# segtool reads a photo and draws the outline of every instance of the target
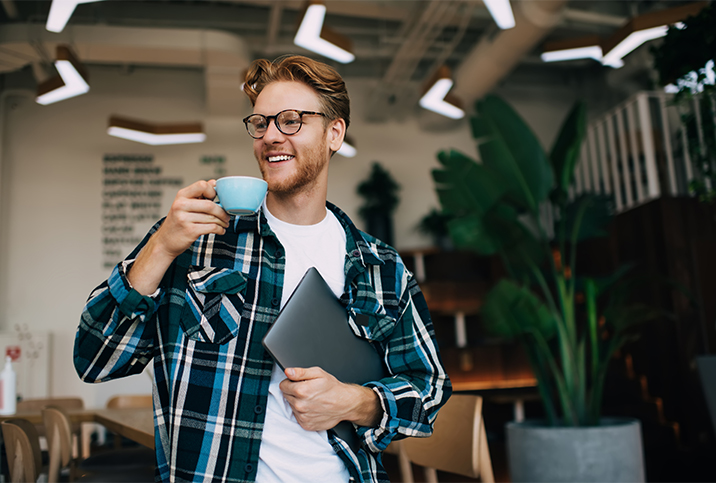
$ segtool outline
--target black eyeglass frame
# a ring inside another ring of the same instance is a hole
[[[247,131],[250,136],[255,139],[261,139],[264,137],[265,133],[260,136],[256,136],[252,135],[249,129],[249,119],[255,116],[260,116],[266,120],[266,130],[272,119],[279,132],[288,136],[293,135],[298,133],[302,127],[303,123],[303,115],[317,115],[325,117],[327,116],[323,113],[311,111],[306,111],[294,109],[285,109],[275,115],[267,116],[260,114],[252,114],[243,119]],[[287,133],[282,130],[278,122],[278,117],[282,114],[289,111],[292,111],[298,113],[300,123],[298,129],[292,133]]]

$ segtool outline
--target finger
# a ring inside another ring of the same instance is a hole
[[[296,383],[291,382],[289,379],[284,379],[279,385],[279,387],[282,392],[284,396],[288,400],[296,397],[295,390]]]
[[[226,211],[214,202],[209,200],[189,199],[183,199],[177,202],[177,208],[182,211],[188,214],[196,214],[210,216],[211,218],[209,222],[213,222],[217,221],[225,228],[229,226],[230,217]],[[207,221],[203,218],[205,223]]]
[[[213,200],[216,196],[215,183],[213,185],[208,181],[201,180],[190,185],[179,191],[178,195],[188,198]]]
[[[287,368],[285,371],[287,378],[293,381],[302,381],[319,378],[326,372],[319,367],[311,367],[309,368]]]
[[[185,223],[189,223],[199,225],[217,225],[224,229],[228,228],[229,224],[228,222],[211,214],[201,213],[186,213],[183,220]]]

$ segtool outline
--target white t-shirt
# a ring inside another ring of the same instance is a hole
[[[348,482],[349,472],[329,443],[326,431],[306,431],[297,423],[290,406],[283,396],[279,384],[286,377],[278,366],[274,364],[269,391],[265,420],[260,449],[257,478],[257,483],[306,483],[325,483]],[[326,209],[326,216],[320,223],[313,225],[294,225],[283,222],[271,215],[264,202],[263,211],[271,228],[285,249],[286,262],[281,307],[283,305],[307,270],[314,266],[324,278],[336,296],[340,296],[343,292],[345,277],[344,271],[346,236],[342,226],[333,213]]]

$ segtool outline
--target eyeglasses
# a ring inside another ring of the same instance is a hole
[[[276,126],[280,132],[286,135],[291,135],[295,134],[301,129],[303,122],[302,117],[305,115],[314,115],[325,116],[325,114],[317,112],[286,109],[273,116],[266,116],[259,114],[253,114],[243,119],[249,135],[255,139],[262,139],[268,128],[269,123],[273,119]]]

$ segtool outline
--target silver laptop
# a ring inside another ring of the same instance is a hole
[[[316,268],[312,267],[305,274],[269,329],[263,340],[263,345],[282,369],[289,367],[299,367],[304,368],[318,366],[342,382],[360,384],[381,379],[386,375],[381,358],[371,343],[354,335],[348,323],[348,315],[344,306],[340,303]],[[357,438],[352,424],[343,421],[333,430],[357,452]]]

